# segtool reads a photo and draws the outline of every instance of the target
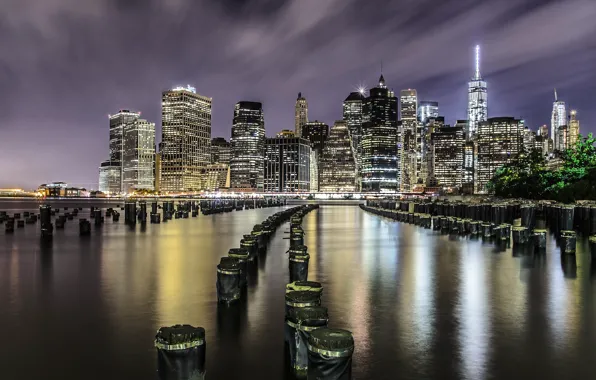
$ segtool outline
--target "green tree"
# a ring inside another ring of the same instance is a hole
[[[500,197],[536,199],[544,197],[548,185],[547,181],[550,179],[547,173],[545,158],[539,150],[533,150],[529,152],[523,150],[508,163],[497,170],[495,175],[489,183],[488,186],[489,191]]]
[[[522,151],[508,163],[497,170],[488,187],[495,195],[503,197],[515,197],[531,199],[552,199],[564,202],[571,202],[582,199],[596,199],[596,139],[591,133],[585,138],[580,135],[575,145],[561,154],[563,164],[561,168],[553,171],[547,170],[545,160],[540,151],[534,150],[530,152]]]

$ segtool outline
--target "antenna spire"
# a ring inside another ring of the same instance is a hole
[[[481,78],[480,73],[480,45],[476,45],[475,50],[475,79],[479,79]]]
[[[554,90],[555,102],[558,101],[557,91],[556,88]]]

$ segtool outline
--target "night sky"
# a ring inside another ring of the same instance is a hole
[[[0,0],[0,187],[18,186],[30,189],[48,181],[65,181],[72,185],[97,188],[99,163],[108,157],[108,115],[122,109],[140,110],[143,117],[157,124],[160,139],[161,92],[174,86],[192,84],[200,94],[213,98],[213,135],[229,138],[234,104],[240,100],[263,101],[267,135],[294,127],[294,103],[300,90],[309,102],[309,118],[331,123],[341,117],[342,100],[360,85],[374,86],[381,69],[391,89],[417,88],[420,100],[438,100],[441,113],[451,125],[466,115],[467,82],[473,73],[473,45],[482,44],[482,76],[488,81],[489,116],[521,116],[532,129],[549,123],[555,86],[561,99],[578,110],[582,133],[596,131],[596,0],[539,1],[535,0],[135,0]]]

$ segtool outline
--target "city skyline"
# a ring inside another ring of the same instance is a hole
[[[263,102],[267,137],[283,129],[292,129],[296,93],[301,91],[308,100],[310,118],[330,123],[341,117],[343,100],[363,82],[370,88],[376,83],[382,62],[384,75],[394,92],[409,88],[417,89],[419,99],[437,101],[448,125],[465,118],[467,105],[467,82],[473,75],[473,46],[482,45],[482,76],[489,83],[490,99],[489,117],[506,116],[521,118],[534,130],[550,121],[553,87],[570,109],[577,109],[583,135],[595,131],[596,112],[590,104],[595,92],[594,73],[586,64],[593,61],[595,51],[584,44],[595,30],[591,20],[596,12],[594,4],[588,1],[574,0],[562,4],[528,1],[522,6],[490,1],[464,8],[463,2],[451,1],[449,13],[443,9],[430,9],[424,16],[434,26],[427,31],[416,29],[407,42],[399,33],[407,29],[420,5],[408,3],[406,9],[379,8],[360,14],[353,2],[286,1],[262,17],[257,11],[272,4],[256,0],[254,9],[242,20],[237,13],[224,11],[241,5],[222,2],[221,9],[207,4],[196,8],[186,1],[176,2],[182,7],[163,9],[153,0],[142,6],[103,5],[74,7],[66,0],[54,0],[41,4],[30,20],[27,11],[13,10],[14,21],[2,38],[14,38],[17,42],[5,40],[11,55],[0,53],[9,74],[0,91],[4,106],[0,112],[0,137],[7,147],[0,152],[0,185],[33,188],[44,182],[63,180],[78,186],[97,187],[97,164],[104,160],[108,146],[106,115],[123,108],[142,112],[142,118],[156,124],[157,136],[161,136],[160,93],[177,85],[191,83],[199,93],[213,98],[213,137],[230,137],[232,105],[243,99]],[[193,16],[205,14],[204,27],[216,31],[232,26],[216,38],[209,34],[196,42],[210,49],[210,57],[183,52],[179,58],[174,53],[197,37],[197,33],[190,33],[177,44],[169,44],[183,32],[199,32],[190,22]],[[158,18],[163,25],[181,25],[182,32],[174,28],[163,37],[143,27],[129,35],[121,25],[106,29],[105,18],[124,19],[134,11],[143,23]],[[353,30],[339,30],[334,20],[337,13],[355,22]],[[306,51],[304,45],[316,41],[310,36],[320,30],[326,37],[313,52]],[[481,27],[508,14],[508,28]],[[286,57],[274,51],[289,43],[296,47]],[[400,43],[410,48],[407,58],[398,54]],[[224,65],[219,63],[231,60],[229,55],[243,57],[236,64]],[[389,22],[396,27],[396,34],[383,35]],[[567,16],[556,23],[547,22],[561,12]],[[70,31],[82,21],[85,25],[80,34]],[[32,166],[24,157],[43,156]],[[358,42],[377,38],[379,43],[365,45]],[[49,16],[50,11],[63,16],[59,22]],[[91,35],[105,35],[107,45]],[[267,37],[267,47],[260,47],[257,42]],[[378,20],[378,25],[365,29],[372,19]],[[230,43],[228,50],[217,48]],[[563,55],[569,59],[551,59]],[[219,17],[218,23],[207,20]],[[52,48],[59,54],[48,54]]]

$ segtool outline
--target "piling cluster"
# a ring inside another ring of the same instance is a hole
[[[138,223],[144,226],[148,221],[154,225],[174,219],[186,219],[190,217],[197,217],[200,211],[205,215],[249,209],[281,206],[286,204],[285,199],[265,198],[266,199],[233,200],[179,201],[165,201],[160,204],[156,201],[150,203],[150,213],[146,201],[127,200],[122,207],[104,209],[90,206],[88,216],[79,219],[79,212],[84,209],[80,207],[57,209],[47,204],[40,206],[39,213],[26,211],[22,212],[17,212],[11,215],[4,211],[0,211],[0,224],[4,224],[6,234],[11,234],[15,232],[15,228],[24,228],[28,224],[36,224],[40,220],[40,228],[41,238],[45,240],[53,238],[54,230],[64,229],[68,222],[77,217],[79,224],[79,236],[87,236],[91,234],[92,226],[101,227],[107,219],[111,218],[113,223],[120,222],[120,213],[117,209],[124,212],[125,225],[134,226]],[[158,212],[162,208],[162,213]]]
[[[570,255],[575,253],[578,233],[591,234],[590,241],[596,242],[596,206],[587,204],[568,205],[544,202],[529,203],[511,202],[480,203],[413,201],[395,201],[389,200],[369,201],[360,208],[373,213],[399,221],[418,225],[425,228],[452,234],[476,236],[484,239],[507,244],[512,240],[515,246],[541,251],[546,249],[547,239],[547,228],[553,233],[562,255]],[[591,246],[592,255],[596,256],[596,244]]]
[[[240,242],[240,247],[229,249],[227,257],[222,257],[217,267],[217,277],[216,286],[218,302],[228,304],[238,301],[243,298],[244,292],[248,282],[248,272],[256,267],[259,258],[266,254],[268,242],[273,234],[280,225],[288,220],[292,215],[300,210],[304,206],[300,206],[277,212],[262,222],[254,225],[250,234],[244,235]]]
[[[307,248],[304,244],[304,231],[301,225],[304,215],[317,206],[312,206],[298,211],[290,218],[290,243],[288,264],[290,283],[286,285],[285,306],[285,345],[289,364],[295,377],[313,379],[351,379],[352,356],[354,347],[354,341],[351,332],[344,330],[328,328],[329,317],[327,308],[321,305],[321,299],[323,291],[322,285],[318,282],[308,280],[308,267],[310,258]]]
[[[206,215],[235,211],[241,211],[245,209],[251,209],[271,207],[276,207],[285,205],[285,199],[280,199],[267,198],[263,199],[251,199],[243,200],[245,199],[229,200],[209,200],[201,201],[201,212]]]
[[[300,206],[275,213],[261,223],[255,225],[250,234],[243,235],[239,248],[233,248],[228,251],[228,256],[221,258],[217,268],[216,292],[218,302],[225,307],[240,301],[245,297],[247,284],[248,272],[255,268],[259,258],[266,254],[268,242],[278,227],[305,206]],[[200,327],[195,327],[188,325],[175,325],[168,327],[163,327],[158,330],[154,342],[158,355],[158,373],[161,380],[191,380],[205,379],[205,361],[206,353],[205,330]],[[170,205],[164,205],[164,209],[169,210]]]

